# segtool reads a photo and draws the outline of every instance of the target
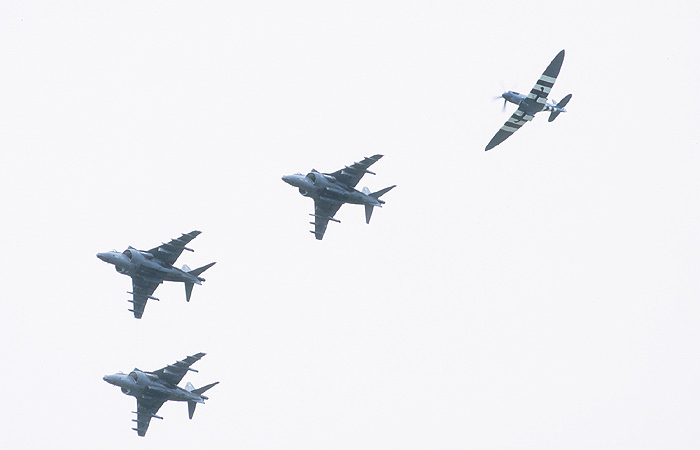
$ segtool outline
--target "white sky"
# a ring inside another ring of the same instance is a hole
[[[0,325],[3,395],[1,448],[125,449],[165,448],[306,449],[700,449],[699,202],[700,6],[695,2],[507,2],[405,1],[261,1],[251,2],[120,1],[0,2],[0,178],[3,242],[4,303]],[[101,250],[150,247],[194,229],[203,231],[177,263],[195,267],[218,260],[187,305],[182,285],[162,284],[140,322],[127,311],[130,280],[94,257]],[[105,374],[139,368],[152,371],[199,350],[208,354],[185,379],[198,386],[221,380],[190,422],[184,404],[167,403],[143,440],[130,430],[135,401],[100,379]],[[344,206],[320,243],[308,232],[313,203],[280,180],[281,175],[313,169],[329,172],[377,152],[386,155],[359,184],[375,190],[397,183],[367,227],[361,206]],[[568,112],[549,124],[544,113],[488,154],[483,148],[508,117],[493,98],[507,88],[527,92],[560,49],[567,53],[552,99],[573,93]]]

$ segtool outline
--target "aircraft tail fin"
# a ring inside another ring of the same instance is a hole
[[[556,104],[556,106],[563,109],[570,100],[572,96],[572,94],[568,94],[568,95],[564,97],[561,101]],[[556,118],[562,111],[560,111],[554,110],[556,111],[552,111],[548,120],[550,122],[554,121]]]
[[[366,223],[369,224],[373,210],[374,206],[372,205],[365,205],[365,211],[366,219]]]
[[[378,198],[397,186],[395,185],[388,187],[381,190],[373,193],[369,193],[369,190],[366,188],[363,189],[363,193],[364,192],[371,197],[375,198],[381,205],[385,202]],[[373,211],[374,205],[370,205],[366,204],[365,207],[366,223],[369,224],[371,217]],[[367,192],[364,191],[367,190]]]
[[[393,186],[388,187],[376,192],[369,194],[372,197],[376,199],[377,199],[391,190],[395,187],[397,186],[395,185],[391,185]],[[380,200],[380,204],[384,202]]]
[[[193,270],[189,270],[188,273],[200,277],[198,276],[209,268],[216,264],[216,262],[212,262],[212,263],[206,265],[199,268]],[[203,281],[205,280],[200,280]]]
[[[189,419],[192,419],[196,408],[197,403],[193,401],[188,401],[188,407]]]
[[[209,398],[201,394],[206,391],[212,387],[218,384],[220,382],[216,382],[202,387],[194,390],[194,386],[189,382],[188,382],[185,389],[190,392],[197,394],[201,396],[203,400],[207,400]],[[188,408],[189,418],[192,419],[196,408],[197,402],[195,401],[188,401]]]
[[[197,389],[193,389],[191,392],[201,395],[208,390],[213,387],[220,383],[219,382],[215,382]],[[207,398],[208,397],[202,396],[202,398],[206,400]]]
[[[213,262],[199,268],[190,271],[188,266],[183,266],[183,271],[184,271],[199,278],[200,281],[204,281],[206,280],[198,276],[216,263],[217,262]],[[190,282],[185,282],[186,297],[186,301],[189,302],[191,297],[192,290],[193,290],[194,283]]]

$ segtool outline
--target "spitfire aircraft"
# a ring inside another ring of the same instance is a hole
[[[535,114],[542,111],[547,111],[551,113],[548,121],[552,122],[560,113],[566,112],[565,107],[573,95],[569,94],[559,102],[548,103],[546,99],[560,71],[566,51],[562,50],[551,62],[530,92],[527,96],[513,91],[503,92],[504,107],[507,101],[516,104],[518,108],[491,140],[486,147],[487,152],[505,140],[527,122],[532,120]]]
[[[120,372],[116,374],[103,376],[103,380],[113,385],[120,387],[122,392],[137,399],[137,410],[133,413],[137,414],[137,418],[131,420],[137,423],[135,430],[139,436],[145,436],[150,423],[151,418],[163,419],[161,416],[156,415],[161,406],[167,401],[186,401],[188,404],[189,418],[192,419],[197,404],[202,403],[209,398],[201,394],[219,383],[216,382],[197,389],[188,381],[184,389],[177,386],[188,371],[197,372],[191,365],[203,357],[206,353],[198,353],[153,372],[147,372],[135,369],[128,374]]]
[[[98,258],[108,263],[115,265],[117,272],[130,276],[132,280],[133,291],[127,293],[133,295],[133,299],[128,301],[133,304],[133,309],[128,309],[134,313],[135,318],[141,319],[148,299],[160,300],[152,295],[158,286],[165,281],[185,282],[186,299],[189,303],[194,284],[200,285],[206,279],[199,277],[203,272],[215,264],[214,262],[193,270],[184,264],[182,270],[172,266],[184,250],[193,251],[185,246],[202,232],[193,231],[147,251],[138,250],[130,246],[123,252],[112,251],[97,254]]]
[[[361,191],[354,189],[365,173],[374,174],[367,169],[384,155],[373,155],[333,173],[321,173],[313,169],[306,176],[300,173],[283,176],[282,180],[293,186],[297,187],[302,195],[314,199],[315,207],[315,212],[311,215],[316,219],[310,224],[315,225],[315,230],[311,231],[318,241],[322,239],[329,221],[341,222],[333,217],[344,203],[360,204],[365,206],[366,223],[369,224],[374,206],[381,207],[385,202],[379,198],[395,187],[396,184],[373,193],[366,187]]]

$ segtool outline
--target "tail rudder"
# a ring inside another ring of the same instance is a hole
[[[366,223],[369,225],[372,214],[374,206],[372,205],[367,205],[366,203],[365,207]]]
[[[189,382],[188,382],[185,388],[188,391],[197,394],[201,396],[202,400],[206,400],[209,398],[201,394],[206,391],[212,387],[218,384],[220,382],[216,382],[194,390],[194,386]],[[189,419],[192,419],[198,402],[194,401],[188,401],[188,407]]]
[[[363,189],[363,192],[367,193],[369,196],[377,200],[381,205],[385,202],[378,198],[385,194],[395,187],[397,186],[395,185],[388,187],[376,192],[372,193],[368,193],[368,189],[366,188]],[[372,215],[373,209],[375,205],[370,205],[366,204],[365,207],[366,223],[369,224]],[[367,192],[364,191],[367,190]]]
[[[216,263],[217,262],[213,262],[199,268],[190,271],[188,266],[183,266],[183,270],[188,273],[197,277],[200,282],[206,280],[198,276]],[[185,282],[186,297],[186,301],[189,303],[194,284],[193,282]]]
[[[197,403],[193,401],[188,401],[188,407],[189,419],[192,419],[196,408]]]

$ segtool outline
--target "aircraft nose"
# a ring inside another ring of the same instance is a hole
[[[283,176],[282,175],[282,180],[287,183],[292,184],[290,183],[291,177],[292,176],[287,175]]]
[[[116,377],[113,375],[105,375],[103,378],[103,380],[111,384],[115,385],[116,383]]]
[[[107,258],[105,253],[97,253],[97,255],[96,255],[100,260],[107,261]]]

